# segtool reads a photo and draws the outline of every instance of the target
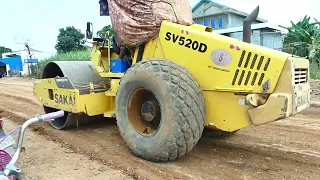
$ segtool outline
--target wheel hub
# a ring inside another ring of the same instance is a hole
[[[159,107],[156,102],[152,101],[147,101],[142,105],[141,110],[142,116],[144,119],[145,120],[150,122],[150,121],[154,120],[155,117],[158,109]]]
[[[129,102],[127,107],[128,113],[128,118],[131,124],[138,133],[149,136],[154,134],[155,133],[156,133],[160,126],[161,118],[161,111],[160,106],[156,98],[153,93],[148,90],[143,88],[138,88],[140,89],[135,90],[130,97]]]

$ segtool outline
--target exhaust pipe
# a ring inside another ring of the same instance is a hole
[[[251,42],[251,25],[254,20],[258,17],[259,11],[259,6],[257,6],[245,19],[243,23],[243,41],[249,43]]]

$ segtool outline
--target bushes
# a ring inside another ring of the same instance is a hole
[[[87,50],[83,51],[74,51],[62,54],[58,54],[49,58],[42,60],[40,60],[37,64],[33,65],[30,65],[30,69],[31,73],[30,76],[33,78],[40,79],[44,68],[46,64],[52,61],[88,61],[90,60],[90,56],[91,50]]]
[[[313,79],[320,79],[320,72],[319,63],[317,62],[314,62],[310,63],[310,78]]]
[[[289,32],[286,35],[284,39],[284,51],[288,53],[296,55],[302,57],[306,57],[310,62],[310,73],[311,79],[320,79],[320,63],[319,65],[320,57],[320,23],[314,18],[315,22],[311,22],[310,17],[306,16],[302,19],[296,23],[291,22],[291,27],[287,28]]]

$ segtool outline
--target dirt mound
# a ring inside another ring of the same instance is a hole
[[[311,93],[311,100],[314,101],[320,101],[320,80],[310,80],[310,84],[312,92]]]

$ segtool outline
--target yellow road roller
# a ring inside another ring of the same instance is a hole
[[[175,160],[184,156],[192,150],[205,131],[221,137],[228,136],[243,128],[265,124],[290,117],[310,107],[309,60],[257,45],[250,44],[251,23],[253,18],[249,16],[250,23],[245,23],[243,31],[244,40],[241,41],[215,33],[213,29],[202,25],[194,24],[188,26],[166,21],[162,21],[159,33],[156,38],[127,51],[120,57],[116,40],[106,34],[105,38],[92,38],[92,24],[88,21],[87,32],[87,39],[92,40],[93,45],[90,61],[69,61],[51,62],[47,64],[40,79],[34,82],[34,95],[43,105],[46,113],[61,110],[65,110],[65,116],[61,118],[52,120],[51,125],[55,128],[61,130],[80,125],[97,117],[116,118],[118,127],[124,141],[133,154],[144,159],[155,162]]]

